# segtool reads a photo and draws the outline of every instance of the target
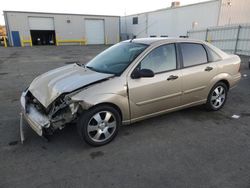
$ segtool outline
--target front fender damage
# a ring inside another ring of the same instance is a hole
[[[24,137],[23,132],[23,117],[26,121],[35,132],[39,135],[47,138],[48,135],[52,135],[56,130],[60,130],[64,128],[68,124],[75,121],[80,113],[88,109],[94,105],[87,102],[82,99],[75,99],[74,96],[78,93],[92,86],[100,83],[112,78],[112,77],[100,80],[84,86],[77,89],[68,93],[63,93],[47,107],[41,104],[38,99],[36,99],[28,89],[22,93],[21,99],[21,103],[22,109],[20,121],[20,126],[21,142]],[[46,121],[46,124],[42,123]]]
[[[78,112],[81,107],[80,106],[79,101],[75,101],[71,100],[69,96],[63,96],[59,98],[55,101],[46,109],[40,104],[38,100],[35,99],[29,91],[23,93],[21,97],[21,102],[22,110],[20,120],[20,131],[21,141],[23,142],[24,138],[23,123],[23,117],[31,128],[40,136],[48,137],[46,136],[51,135],[58,129],[63,129],[66,125],[68,123],[72,122],[76,119]]]

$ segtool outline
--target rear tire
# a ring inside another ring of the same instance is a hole
[[[226,84],[222,82],[219,82],[215,84],[211,90],[208,96],[206,106],[207,109],[212,111],[216,111],[222,108],[224,105],[227,99],[227,96],[228,88]]]
[[[106,144],[110,142],[114,139],[118,132],[119,127],[121,124],[121,119],[120,115],[117,111],[116,109],[111,106],[107,105],[102,105],[90,109],[82,114],[78,120],[77,124],[77,128],[80,135],[85,142],[93,146],[101,146]]]

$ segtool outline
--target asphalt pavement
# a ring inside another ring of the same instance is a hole
[[[109,144],[101,147],[90,147],[81,140],[77,133],[75,125],[73,124],[55,133],[49,142],[45,141],[27,126],[25,128],[26,139],[23,146],[20,142],[19,131],[20,94],[36,76],[51,69],[75,62],[85,63],[108,46],[62,46],[58,47],[48,46],[47,47],[17,48],[0,48],[0,176],[0,188],[56,187],[69,188],[73,187],[96,188],[100,187],[129,188],[162,188],[204,187],[227,188],[250,188],[250,71],[246,63],[242,64],[241,71],[243,76],[238,86],[230,91],[226,105],[218,112],[207,112],[202,105],[150,119],[127,126],[122,126],[116,139]],[[238,119],[232,118],[233,115],[239,115]],[[247,62],[247,57],[242,59]]]

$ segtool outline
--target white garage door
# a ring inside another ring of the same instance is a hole
[[[104,20],[85,20],[85,28],[86,34],[87,44],[104,44]]]
[[[54,27],[54,20],[53,18],[37,17],[29,17],[28,20],[29,20],[29,24],[30,30],[55,30]]]

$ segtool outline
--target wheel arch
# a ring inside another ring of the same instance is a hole
[[[122,122],[123,118],[123,117],[121,109],[119,108],[120,107],[115,104],[110,102],[101,102],[103,103],[99,103],[89,108],[90,109],[95,108],[101,106],[105,106],[105,105],[109,106],[113,108],[119,113],[121,120]]]
[[[130,112],[129,103],[127,95],[116,94],[110,93],[104,93],[106,94],[88,95],[80,95],[73,98],[72,99],[77,102],[78,101],[82,111],[88,110],[88,109],[99,106],[100,105],[108,105],[112,107],[118,111],[120,116],[123,123],[124,124],[129,124],[130,122]]]
[[[221,73],[217,75],[210,80],[210,87],[208,88],[209,90],[210,91],[214,86],[215,85],[220,82],[224,83],[227,87],[228,91],[230,89],[231,85],[230,86],[231,75],[230,75],[227,73]]]
[[[223,79],[221,80],[220,80],[214,84],[214,85],[220,82],[224,83],[227,87],[227,90],[231,89],[230,88],[230,83],[227,81],[229,80]]]
[[[230,88],[230,84],[227,79],[221,79],[219,80],[218,80],[214,83],[213,83],[209,89],[209,91],[207,95],[207,99],[208,98],[212,89],[216,84],[220,83],[220,82],[225,84],[227,87],[227,92]]]
[[[121,120],[122,122],[123,118],[123,115],[121,109],[116,104],[109,102],[101,102],[103,103],[99,103],[88,108],[89,109],[84,109],[80,104],[78,111],[79,115],[81,113],[85,113],[83,112],[90,110],[94,108],[96,108],[100,106],[109,106],[113,108],[119,113]]]

